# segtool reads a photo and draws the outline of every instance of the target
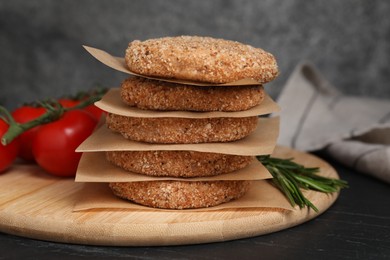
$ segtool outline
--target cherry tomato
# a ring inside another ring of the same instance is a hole
[[[96,119],[86,112],[82,110],[72,110],[67,112],[58,120],[42,126],[37,133],[33,142],[33,154],[38,164],[49,173],[57,176],[68,177],[74,176],[82,153],[76,153],[75,150],[93,131],[97,123]]]
[[[75,106],[79,104],[80,102],[81,101],[65,98],[62,98],[58,99],[58,102],[65,108],[70,108]]]
[[[102,110],[94,105],[95,104],[92,104],[82,109],[84,110],[91,114],[96,120],[100,120],[101,116],[102,116],[103,110]],[[84,100],[76,100],[65,98],[61,98],[57,100],[63,107],[67,108],[71,108],[77,105]]]
[[[19,146],[19,139],[16,139],[12,141],[12,142],[5,146],[0,143],[0,173],[4,172],[12,163],[14,161],[18,154]],[[6,123],[2,120],[0,120],[0,137],[2,137],[7,131],[9,127],[7,123]]]
[[[93,104],[91,105],[90,105],[84,108],[84,110],[88,112],[93,115],[96,120],[100,120],[101,117],[103,113],[103,110],[102,110],[98,107]]]
[[[25,132],[19,136],[20,144],[20,148],[18,156],[26,161],[33,162],[34,158],[32,151],[32,143],[36,133],[40,126],[31,129]],[[44,114],[46,110],[42,107],[22,106],[13,111],[12,115],[16,122],[21,123],[25,123],[29,121],[33,120]]]

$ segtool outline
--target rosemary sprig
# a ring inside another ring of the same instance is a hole
[[[292,206],[298,205],[301,209],[306,206],[312,209],[318,213],[318,209],[302,194],[301,189],[307,189],[314,190],[326,193],[338,192],[342,188],[349,187],[346,181],[337,179],[324,177],[317,174],[319,172],[319,168],[315,167],[309,168],[294,162],[292,158],[288,159],[275,158],[268,155],[261,155],[256,158],[266,167],[273,177],[272,180],[275,186],[281,190],[287,198]]]

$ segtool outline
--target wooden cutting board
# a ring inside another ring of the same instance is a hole
[[[76,183],[71,179],[63,179],[50,176],[34,165],[22,165],[18,164],[0,177],[1,190],[0,195],[0,231],[31,238],[58,242],[97,245],[135,246],[170,245],[190,244],[223,241],[256,236],[282,230],[302,223],[316,217],[330,207],[337,197],[338,192],[330,195],[311,191],[305,195],[320,209],[319,213],[306,209],[297,209],[292,211],[262,208],[242,209],[200,212],[171,211],[131,211],[122,209],[112,210],[91,210],[80,212],[72,212],[73,206],[77,199],[77,193],[82,187],[83,183]],[[336,171],[328,164],[315,156],[283,147],[278,147],[274,156],[287,158],[294,157],[294,160],[307,166],[320,167],[322,175],[338,178]]]

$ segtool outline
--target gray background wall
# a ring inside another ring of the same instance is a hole
[[[296,64],[303,60],[308,60],[315,64],[332,83],[348,94],[390,98],[390,71],[389,67],[390,47],[390,1],[384,0],[283,0],[225,0],[205,1],[199,0],[181,1],[158,0],[154,1],[132,0],[80,0],[76,1],[24,0],[0,0],[0,103],[11,109],[23,102],[72,93],[93,87],[97,83],[104,86],[117,86],[127,75],[108,69],[86,53],[80,45],[84,44],[100,48],[119,56],[123,54],[128,42],[137,39],[145,39],[166,36],[185,35],[200,35],[218,37],[239,41],[263,48],[276,56],[281,70],[281,76],[266,87],[273,98],[278,95],[287,78]]]

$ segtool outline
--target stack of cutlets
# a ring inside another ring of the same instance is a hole
[[[244,138],[253,133],[258,126],[258,116],[234,117],[228,115],[238,111],[245,111],[260,105],[266,96],[263,85],[278,76],[278,69],[274,57],[263,50],[236,42],[207,37],[181,36],[130,42],[126,51],[125,60],[129,70],[145,77],[130,77],[121,84],[120,93],[121,102],[135,109],[153,111],[190,111],[199,115],[195,118],[187,117],[136,117],[121,115],[107,111],[106,122],[107,128],[122,135],[123,139],[152,144],[194,144],[234,142]],[[112,182],[108,185],[116,196],[149,207],[169,209],[181,209],[211,207],[243,196],[249,189],[252,181],[244,180],[222,180],[194,181],[189,178],[221,175],[243,169],[255,161],[255,157],[220,153],[177,150],[122,151],[114,150],[105,152],[106,158],[110,163],[127,171],[155,177],[154,181],[132,182]],[[259,84],[230,86],[225,84],[249,78],[256,80]],[[222,112],[223,117],[209,117],[209,112],[213,111]],[[158,177],[180,178],[180,180],[162,180]],[[202,83],[200,87],[187,82]],[[161,80],[151,79],[146,77],[161,78]]]

